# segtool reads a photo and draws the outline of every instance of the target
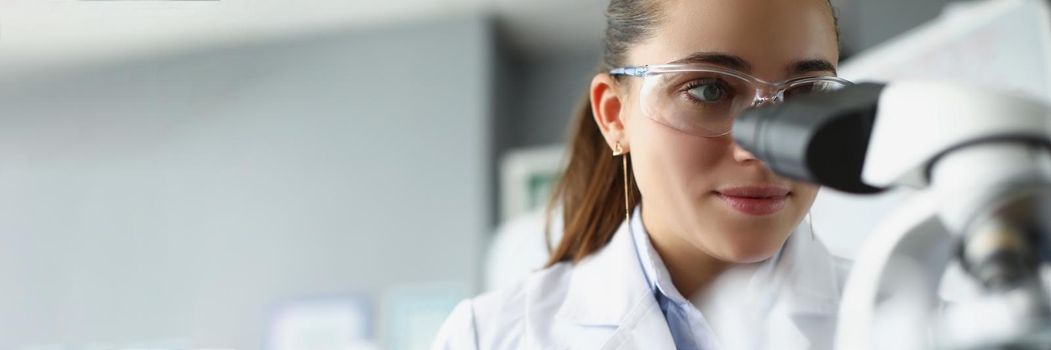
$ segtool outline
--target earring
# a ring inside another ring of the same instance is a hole
[[[627,155],[618,141],[615,145],[613,152],[613,156],[622,156],[622,172],[624,187],[625,215],[625,219],[628,223],[630,229],[630,212],[631,210],[629,198],[628,173],[627,168]]]

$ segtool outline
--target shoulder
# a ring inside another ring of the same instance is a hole
[[[478,349],[476,323],[472,302],[470,299],[461,302],[457,305],[446,319],[439,330],[431,348],[432,350],[473,349]]]
[[[568,279],[574,269],[570,263],[560,263],[533,273],[526,279],[502,289],[490,292],[462,301],[447,318],[440,331],[432,350],[457,349],[518,349],[527,338],[527,325],[531,324],[538,325],[551,324],[566,294]]]

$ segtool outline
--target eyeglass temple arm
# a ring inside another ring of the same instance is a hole
[[[614,75],[623,75],[634,76],[639,77],[644,75],[648,71],[648,67],[644,66],[639,67],[626,67],[616,68],[609,71],[609,74]]]

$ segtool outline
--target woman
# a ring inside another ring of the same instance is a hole
[[[594,76],[571,138],[569,165],[551,203],[558,203],[564,216],[564,233],[547,266],[515,288],[485,295],[461,303],[446,321],[434,347],[440,349],[822,349],[831,347],[843,274],[842,263],[833,258],[802,221],[816,197],[817,187],[776,176],[751,154],[734,143],[729,133],[733,116],[747,108],[792,98],[795,94],[843,87],[850,83],[834,77],[839,51],[835,17],[828,0],[612,0],[607,11],[606,51],[600,72]]]

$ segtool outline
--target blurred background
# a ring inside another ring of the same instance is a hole
[[[556,178],[570,112],[587,87],[600,53],[606,0],[430,0],[351,1],[225,0],[206,1],[0,0],[0,349],[425,349],[450,309],[463,298],[511,283],[539,266],[544,256],[540,213],[550,182]],[[891,78],[918,71],[949,76],[967,68],[973,77],[1013,81],[1021,91],[1051,93],[1050,50],[1032,42],[1047,39],[1046,24],[1021,5],[1037,1],[837,0],[847,78]],[[867,199],[824,193],[813,211],[818,231],[837,254],[850,257],[873,224],[899,200],[895,193]],[[976,44],[968,30],[992,34]]]

